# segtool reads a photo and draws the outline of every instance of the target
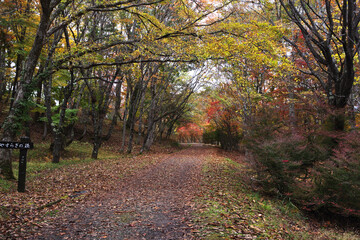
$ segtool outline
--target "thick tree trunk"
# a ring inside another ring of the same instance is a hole
[[[12,153],[10,149],[0,149],[0,175],[2,175],[6,178],[4,179],[15,179],[12,168],[11,152]],[[2,137],[2,141],[12,141],[13,139],[13,137],[5,134],[10,133],[6,131]]]
[[[58,163],[60,162],[61,152],[63,148],[63,137],[61,133],[56,133],[55,136],[53,145],[52,154],[53,154],[52,163]]]
[[[155,126],[156,126],[153,122],[151,125],[151,129],[147,129],[150,131],[147,132],[143,146],[140,152],[141,153],[145,151],[151,150],[150,149],[151,145],[152,146],[155,136]]]
[[[98,136],[95,140],[94,138],[93,147],[91,158],[93,159],[97,159],[98,157],[98,153],[101,146],[101,139],[99,139]]]
[[[1,138],[2,141],[11,141],[15,140],[16,135],[19,130],[18,126],[22,123],[19,123],[24,115],[28,115],[28,110],[26,106],[26,102],[30,96],[32,92],[31,86],[30,86],[33,81],[33,75],[46,37],[46,33],[50,23],[50,17],[52,10],[50,6],[50,0],[42,0],[41,3],[42,9],[42,13],[40,18],[40,22],[36,33],[34,42],[27,58],[24,65],[24,69],[22,79],[16,93],[14,100],[13,106],[3,126],[4,130],[3,134]],[[14,178],[12,170],[11,157],[11,151],[8,149],[0,149],[0,172],[7,178]]]

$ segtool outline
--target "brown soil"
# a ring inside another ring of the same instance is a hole
[[[69,211],[59,214],[49,222],[32,239],[99,239],[103,238],[112,239],[193,239],[191,231],[192,227],[190,219],[195,197],[200,193],[201,168],[205,157],[215,152],[214,148],[197,145],[171,155],[150,168],[145,169],[118,183],[117,191],[104,193],[79,204]]]

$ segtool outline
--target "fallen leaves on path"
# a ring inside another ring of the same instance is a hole
[[[96,161],[64,167],[56,170],[42,172],[37,176],[29,179],[26,193],[9,192],[1,194],[0,223],[1,238],[18,239],[171,239],[357,239],[356,235],[335,230],[325,231],[308,224],[297,208],[288,202],[266,198],[252,191],[245,180],[248,172],[246,165],[236,154],[233,160],[224,157],[224,153],[215,148],[203,146],[194,146],[173,154],[161,153],[154,153],[137,156],[120,157],[116,159]]]
[[[158,153],[154,154],[147,154],[135,157],[131,156],[125,156],[114,159],[99,160],[73,165],[65,166],[59,169],[40,172],[37,176],[27,179],[26,193],[19,193],[14,190],[6,193],[0,193],[0,217],[0,239],[5,238],[25,238],[32,236],[36,233],[60,213],[76,207],[79,204],[95,197],[100,198],[106,192],[116,191],[117,187],[125,178],[134,174],[139,170],[150,166],[157,163],[169,155],[165,153]]]

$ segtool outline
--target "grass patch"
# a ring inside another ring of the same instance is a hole
[[[54,210],[49,211],[44,215],[52,217],[56,216],[59,212],[60,211],[56,209]]]
[[[306,218],[297,207],[287,200],[282,200],[266,198],[250,189],[243,179],[246,173],[246,169],[242,165],[227,158],[213,157],[208,160],[203,169],[204,178],[203,185],[204,196],[198,199],[198,205],[201,206],[198,210],[195,222],[199,229],[196,233],[196,237],[203,239],[358,239],[360,237],[351,232],[343,233],[334,229],[320,228],[316,228],[308,223]]]
[[[27,180],[30,180],[36,177],[40,174],[45,171],[50,171],[68,166],[80,164],[84,164],[92,162],[96,160],[90,158],[92,149],[92,145],[89,143],[74,141],[62,154],[60,162],[55,164],[51,162],[52,160],[52,155],[49,149],[50,147],[50,143],[43,143],[35,144],[34,149],[29,150],[27,153]],[[6,193],[7,192],[16,190],[17,185],[15,181],[8,181],[0,178],[0,192]],[[119,158],[119,154],[106,148],[104,148],[99,150],[99,155],[97,160],[101,160]],[[14,159],[13,164],[13,171],[16,178],[18,177],[18,165],[19,151],[14,151],[13,154]]]
[[[0,206],[0,222],[3,221],[7,220],[9,217],[9,211],[6,207],[2,206]]]
[[[15,188],[16,186],[16,185],[15,181],[11,181],[0,178],[0,192],[2,192],[6,193],[10,191],[10,190]]]

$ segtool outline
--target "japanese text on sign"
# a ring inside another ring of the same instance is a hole
[[[33,147],[33,143],[29,143],[15,142],[0,142],[0,148],[17,149],[32,149]]]

